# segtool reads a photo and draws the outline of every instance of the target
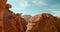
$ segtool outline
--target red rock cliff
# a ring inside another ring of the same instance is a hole
[[[0,0],[0,32],[4,32],[3,25],[3,19],[5,8],[7,0]]]
[[[26,24],[25,22],[27,22],[21,17],[21,14],[16,14],[9,10],[10,7],[11,9],[11,5],[10,4],[6,4],[6,1],[8,0],[0,0],[0,32],[23,32],[27,29],[25,28],[26,26]],[[23,19],[24,21],[24,23],[23,23]],[[23,24],[24,24],[25,24],[24,26]]]
[[[41,14],[37,15],[36,15],[30,18],[30,21],[28,23],[26,32],[60,32],[60,19],[59,19],[55,17],[50,14],[46,13]]]

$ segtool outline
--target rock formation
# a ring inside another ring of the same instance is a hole
[[[6,3],[7,0],[0,0],[0,32],[4,32],[3,25],[3,17],[5,9]]]
[[[22,22],[21,20],[23,28],[24,32],[25,32],[27,28],[26,25],[28,24],[26,20],[23,18],[21,18]]]
[[[39,14],[32,17],[30,19],[28,23],[26,32],[60,32],[60,19],[59,19],[55,17],[50,14],[46,13],[42,13],[44,14]]]
[[[21,14],[16,14],[9,10],[9,8],[12,6],[8,4],[7,3],[6,10],[4,13],[4,32],[23,32],[27,29],[25,28],[26,26],[25,24],[24,26],[22,25],[27,23],[26,22],[24,19],[22,19]],[[25,23],[23,23],[23,21],[21,20],[24,20]]]
[[[29,19],[33,16],[29,15],[23,15],[22,18],[23,18],[27,21],[29,21]]]
[[[26,31],[26,24],[27,24],[25,20],[25,18],[24,20],[21,16],[21,14],[16,14],[9,10],[10,7],[11,9],[11,5],[10,4],[6,4],[6,1],[8,0],[0,0],[0,32],[22,32]],[[24,22],[23,23],[23,21],[24,21]],[[23,24],[24,24],[24,25],[23,26]]]
[[[27,18],[24,18],[21,16],[21,14],[16,14],[8,9],[11,8],[11,5],[10,4],[6,4],[7,0],[0,0],[0,32],[60,32],[60,19],[50,14],[47,13],[39,14],[32,17],[31,18],[28,16]],[[26,25],[28,26],[26,27]],[[29,19],[30,18],[30,19]],[[28,20],[29,20],[29,21]],[[27,21],[28,21],[28,22]]]

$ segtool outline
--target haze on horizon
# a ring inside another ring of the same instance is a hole
[[[52,14],[56,16],[60,16],[60,0],[8,0],[7,3],[12,5],[12,8],[10,10],[16,13],[28,14],[33,15],[39,14],[42,13],[48,13]]]

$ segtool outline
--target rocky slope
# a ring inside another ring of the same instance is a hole
[[[34,15],[36,16],[31,17],[28,23],[26,32],[60,32],[60,19],[59,19],[55,17],[50,14],[46,13],[41,13],[43,14]]]

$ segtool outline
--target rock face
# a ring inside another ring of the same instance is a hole
[[[28,23],[26,32],[60,32],[60,19],[57,18],[51,15],[51,14],[44,13],[42,14],[36,15],[30,18],[30,21]]]
[[[29,15],[23,15],[22,18],[23,18],[27,21],[29,21],[29,19],[33,16]]]
[[[17,17],[19,17],[19,15],[14,15],[8,14],[6,15],[5,13],[4,22],[4,32],[14,32],[23,31],[20,29],[22,28],[20,23],[21,23],[20,20],[21,19]],[[19,31],[18,29],[19,27]],[[20,28],[20,27],[21,27],[21,28]]]
[[[22,32],[26,31],[26,24],[27,24],[25,20],[25,18],[24,20],[21,16],[21,14],[16,14],[9,10],[10,7],[11,9],[11,5],[10,4],[6,4],[7,0],[0,0],[0,32]],[[23,21],[24,21],[24,22],[23,23]],[[23,26],[23,24],[24,24],[24,25]]]
[[[5,9],[6,3],[7,0],[0,0],[0,32],[4,32],[3,25],[3,17]]]
[[[8,4],[7,3],[6,10],[4,13],[4,32],[23,32],[27,29],[26,28],[25,29],[26,25],[23,26],[23,24],[26,24],[26,21],[21,17],[21,14],[15,14],[11,11],[8,9],[12,6]],[[24,22],[22,21],[24,20]]]
[[[24,18],[21,18],[22,22],[21,20],[24,32],[26,31],[27,27],[26,28],[27,22]]]

